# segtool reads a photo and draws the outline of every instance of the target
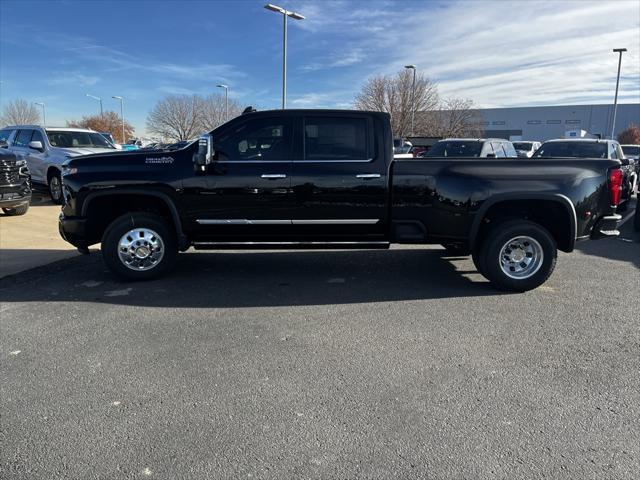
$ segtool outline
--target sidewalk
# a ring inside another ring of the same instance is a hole
[[[60,260],[78,255],[76,249],[61,238],[58,232],[58,216],[60,212],[60,206],[52,204],[45,194],[35,193],[30,207],[25,216],[5,216],[0,210],[0,278]]]

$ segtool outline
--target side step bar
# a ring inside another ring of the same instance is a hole
[[[195,242],[191,245],[197,250],[213,250],[232,249],[236,250],[251,249],[327,249],[388,249],[391,243],[382,241],[378,242],[350,242],[346,241],[342,242],[271,242],[267,241],[265,242]]]

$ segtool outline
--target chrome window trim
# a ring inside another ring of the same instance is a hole
[[[201,225],[371,225],[379,223],[380,219],[316,219],[288,220],[282,219],[264,220],[242,219],[197,219],[196,222]]]

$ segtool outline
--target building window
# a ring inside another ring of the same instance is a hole
[[[528,123],[526,124],[533,125],[538,125],[542,123],[541,120],[530,120],[526,122]]]
[[[493,120],[492,125],[505,125],[505,121],[494,121]]]
[[[488,126],[490,123],[487,121],[481,121],[479,122],[478,123],[478,124],[484,126]]]
[[[546,123],[549,124],[560,124],[562,123],[561,120],[547,120]]]
[[[566,119],[565,124],[570,124],[577,125],[581,124],[581,120],[577,119],[572,119],[574,120],[567,120]]]

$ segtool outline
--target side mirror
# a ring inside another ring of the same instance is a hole
[[[496,157],[495,153],[488,153],[486,156],[486,158],[496,158]]]
[[[199,139],[198,146],[198,150],[195,156],[195,163],[200,166],[204,167],[212,163],[215,152],[213,148],[213,140],[212,135],[208,134],[203,134]]]
[[[30,143],[29,141],[28,147],[35,150],[42,151],[44,150],[43,146],[41,141],[31,141]]]

